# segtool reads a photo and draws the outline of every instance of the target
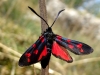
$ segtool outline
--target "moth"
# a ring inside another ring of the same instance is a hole
[[[89,54],[93,52],[93,49],[88,45],[84,43],[77,41],[66,38],[63,37],[57,34],[54,34],[52,30],[52,27],[57,19],[59,15],[63,10],[64,12],[64,9],[58,12],[58,13],[54,21],[51,26],[49,26],[45,19],[44,19],[39,15],[30,7],[27,7],[32,11],[45,22],[48,27],[46,30],[46,31],[43,32],[36,42],[29,47],[24,54],[20,57],[19,62],[19,66],[28,66],[32,64],[34,64],[40,61],[41,61],[41,64],[42,68],[46,68],[46,67],[49,63],[50,57],[52,53],[55,57],[56,57],[61,59],[69,63],[73,62],[73,60],[71,56],[70,55],[67,50],[71,51],[73,53],[78,55],[82,55]]]

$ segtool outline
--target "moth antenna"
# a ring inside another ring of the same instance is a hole
[[[52,27],[57,19],[60,13],[66,9],[63,9],[59,11],[54,21],[51,26]]]
[[[45,19],[44,19],[39,15],[35,12],[35,10],[28,6],[29,9],[33,12],[44,21],[47,25],[49,28],[49,26]]]

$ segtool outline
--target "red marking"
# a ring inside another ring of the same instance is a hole
[[[84,52],[84,50],[82,49],[80,49],[80,52]]]
[[[34,49],[36,46],[36,44],[33,44]]]
[[[30,60],[31,59],[27,58],[27,62],[30,62]]]
[[[73,45],[69,45],[68,44],[69,48],[73,49],[75,47]]]
[[[68,50],[63,49],[55,42],[53,42],[52,53],[54,55],[57,57],[62,59],[66,61],[72,61],[72,59],[67,51]]]
[[[39,40],[41,40],[41,42],[44,42],[43,36],[40,36]]]
[[[57,36],[57,37],[60,41],[62,38],[62,37],[58,35]]]
[[[27,58],[27,62],[30,62],[30,58],[28,58],[32,55],[30,53],[26,53],[25,55]]]
[[[82,48],[82,44],[78,44],[77,46],[78,48]]]
[[[38,54],[38,50],[36,50],[32,53],[37,54]]]
[[[46,46],[45,46],[42,52],[39,57],[38,61],[42,59],[42,57],[47,55],[47,50]]]
[[[44,36],[40,36],[39,39],[41,40],[43,37]]]
[[[69,39],[65,40],[69,43],[72,41]]]
[[[42,39],[41,41],[43,44],[44,40],[44,39]]]
[[[25,55],[26,57],[30,57],[32,55],[30,53],[26,53]]]

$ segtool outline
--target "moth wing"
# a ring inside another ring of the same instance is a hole
[[[47,53],[46,42],[46,38],[45,40],[44,36],[41,36],[32,46],[28,48],[24,54],[23,54],[19,60],[19,66],[27,66],[38,62],[42,60],[48,55]]]
[[[67,50],[65,50],[65,48],[61,46],[55,41],[53,43],[52,50],[52,54],[58,58],[59,58],[70,63],[71,62],[73,61],[72,57],[70,56]]]
[[[41,59],[41,64],[42,68],[47,68],[45,67],[49,64],[50,56],[51,58],[51,53],[47,53],[49,54],[42,60]]]
[[[89,54],[93,52],[93,49],[88,45],[84,43],[77,41],[65,38],[61,36],[57,35],[55,39],[57,43],[58,43],[65,48],[69,50],[75,54],[80,55]]]

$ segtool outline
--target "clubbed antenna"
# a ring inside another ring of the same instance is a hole
[[[51,26],[52,27],[57,19],[60,13],[66,9],[63,9],[59,11],[58,14],[55,19]]]
[[[30,7],[28,5],[28,8],[32,11],[39,17],[43,20],[44,20],[44,21],[47,25],[49,27],[48,23],[45,21],[47,20],[45,20],[39,15],[34,11],[36,10],[34,10]]]

